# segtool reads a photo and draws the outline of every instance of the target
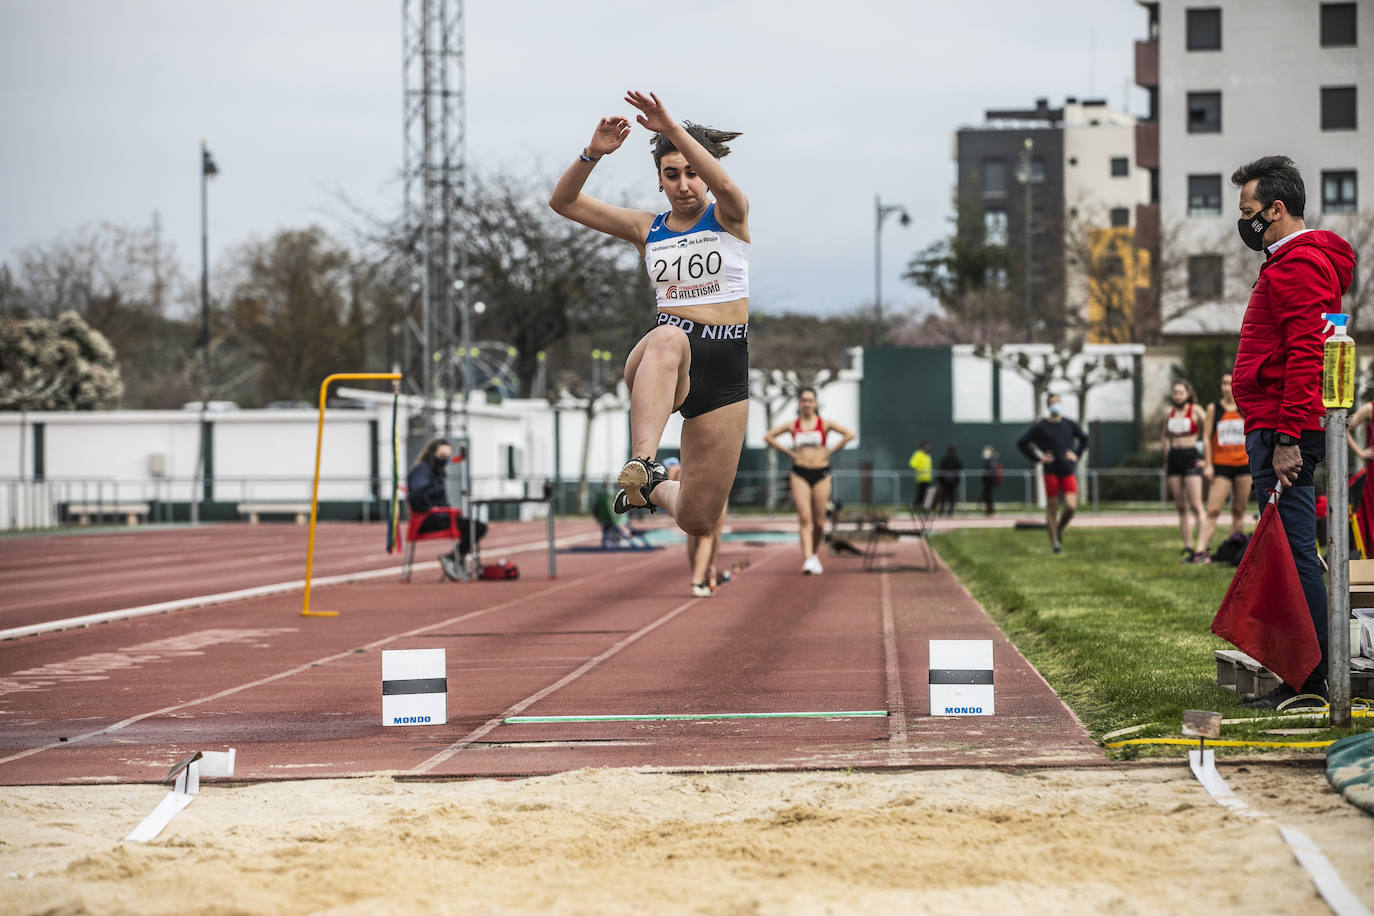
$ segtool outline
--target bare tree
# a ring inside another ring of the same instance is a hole
[[[86,410],[111,409],[118,406],[123,390],[116,353],[103,335],[93,329],[75,312],[67,311],[54,318],[0,318],[0,409],[19,410]]]

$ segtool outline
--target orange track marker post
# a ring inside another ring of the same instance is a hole
[[[317,442],[313,482],[303,605],[301,617],[338,617],[338,611],[311,611],[310,606],[310,597],[317,512],[323,428],[326,405],[327,389],[331,382],[343,380],[384,380],[399,381],[403,376],[398,373],[337,373],[327,376],[322,382],[320,388],[317,430]]]

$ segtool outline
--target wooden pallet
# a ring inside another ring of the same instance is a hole
[[[1256,696],[1264,694],[1277,687],[1281,681],[1276,675],[1266,669],[1257,661],[1242,651],[1233,649],[1214,650],[1217,673],[1217,685],[1237,692],[1245,696]]]

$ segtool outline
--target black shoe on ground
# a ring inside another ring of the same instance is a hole
[[[1281,705],[1301,695],[1307,697],[1318,697],[1322,703],[1326,702],[1326,691],[1324,682],[1312,685],[1305,685],[1303,690],[1299,691],[1286,684],[1282,684],[1267,693],[1242,700],[1240,705],[1247,708],[1258,709],[1276,709]],[[1320,705],[1317,701],[1305,700],[1301,703],[1293,705],[1298,708]]]

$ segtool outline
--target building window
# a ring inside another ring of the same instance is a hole
[[[1351,86],[1343,87],[1321,87],[1321,130],[1356,130],[1356,87]]]
[[[1128,157],[1112,157],[1110,163],[1110,173],[1112,177],[1129,177],[1129,161]]]
[[[1216,299],[1221,296],[1223,285],[1223,257],[1219,255],[1200,255],[1188,257],[1188,285],[1190,299]]]
[[[1187,93],[1187,108],[1188,114],[1187,129],[1189,133],[1212,133],[1221,131],[1221,93],[1216,91]]]
[[[1201,8],[1186,10],[1186,46],[1188,51],[1220,50],[1222,46],[1221,35],[1221,8]]]
[[[1324,213],[1340,214],[1357,212],[1357,194],[1356,171],[1323,171],[1322,176],[1322,209]]]
[[[1043,156],[1032,155],[1030,161],[1030,174],[1029,176],[1031,183],[1043,183],[1045,180],[1045,160]]]
[[[1005,159],[983,159],[983,195],[1006,195],[1007,186],[1007,172]]]
[[[1356,12],[1357,4],[1352,2],[1322,3],[1320,9],[1320,43],[1322,47],[1356,46],[1357,42],[1356,33]]]
[[[1129,209],[1124,207],[1119,207],[1110,209],[1110,225],[1115,228],[1124,227],[1129,226],[1130,214]]]
[[[1218,173],[1211,175],[1188,175],[1188,203],[1187,212],[1189,216],[1217,216],[1221,214],[1221,177]]]
[[[1005,246],[1007,242],[1007,232],[1008,220],[1007,211],[999,209],[989,209],[984,211],[984,221],[985,243],[990,246]]]

